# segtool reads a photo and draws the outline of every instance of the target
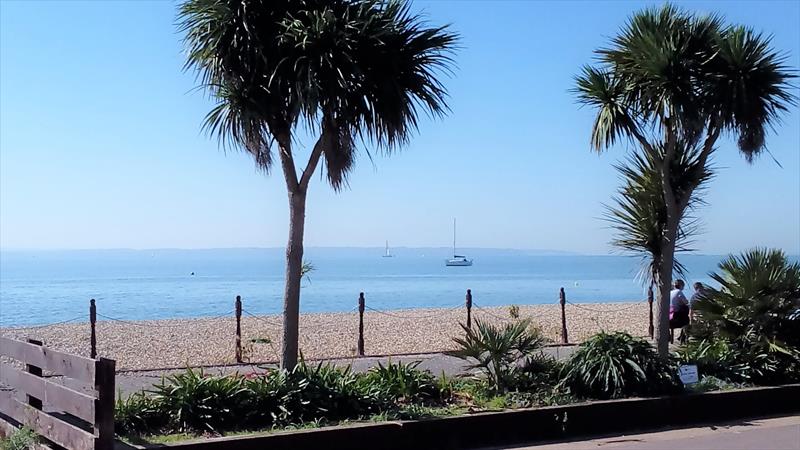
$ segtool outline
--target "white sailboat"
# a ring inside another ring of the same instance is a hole
[[[389,250],[388,239],[386,242],[385,250],[385,254],[382,256],[385,258],[389,258],[395,256],[391,254]]]
[[[456,254],[456,220],[454,217],[454,229],[453,252],[453,257],[447,260],[446,261],[446,266],[471,266],[474,262],[465,256]]]

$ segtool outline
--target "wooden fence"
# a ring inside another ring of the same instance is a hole
[[[0,422],[26,425],[47,440],[69,450],[112,450],[114,446],[114,401],[115,361],[103,358],[91,359],[61,352],[42,346],[41,342],[33,340],[26,342],[0,337],[0,356],[18,361],[26,366],[24,371],[6,362],[0,362],[0,383],[14,390],[0,390]],[[45,372],[62,377],[63,384],[43,376]],[[25,401],[16,397],[14,391],[25,396]]]

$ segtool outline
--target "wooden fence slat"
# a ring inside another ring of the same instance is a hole
[[[41,400],[53,409],[66,412],[90,423],[94,423],[95,413],[95,398],[73,390],[44,378],[40,378],[20,370],[6,363],[0,362],[0,382]]]
[[[30,365],[36,366],[63,376],[76,379],[93,384],[95,375],[95,360],[65,353],[4,337],[0,337],[0,354],[4,355]]]
[[[96,361],[96,370],[97,378],[95,382],[95,386],[98,393],[98,397],[96,401],[96,416],[94,424],[95,436],[95,450],[114,450],[114,423],[115,393],[115,361],[104,358],[101,358]]]
[[[17,400],[10,391],[0,392],[0,410],[16,421],[28,426],[37,433],[49,440],[63,447],[73,450],[94,450],[94,436],[86,431],[48,415],[45,413]]]

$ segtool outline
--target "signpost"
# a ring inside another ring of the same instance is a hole
[[[698,374],[698,370],[696,365],[681,365],[679,368],[679,376],[684,385],[697,383],[699,380]]]

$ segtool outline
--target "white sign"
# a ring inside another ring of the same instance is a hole
[[[698,374],[698,370],[696,365],[681,365],[679,368],[679,376],[683,384],[693,384],[699,382]]]

